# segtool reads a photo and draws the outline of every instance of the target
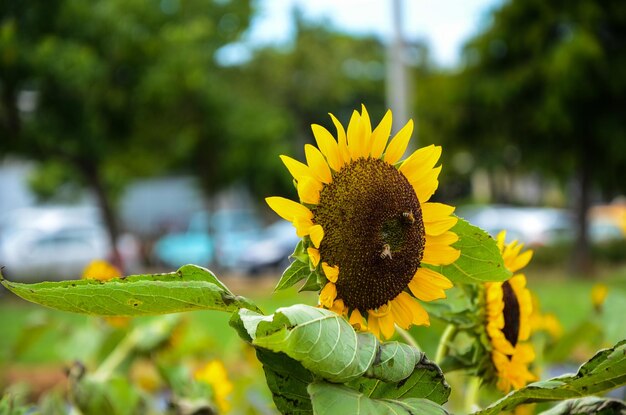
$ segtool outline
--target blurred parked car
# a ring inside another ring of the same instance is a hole
[[[233,270],[239,270],[240,264],[247,252],[248,247],[255,245],[263,236],[262,228],[260,222],[254,212],[249,210],[220,210],[213,214],[211,218],[211,234],[213,235],[215,243],[215,255],[214,262],[219,268]]]
[[[0,266],[4,266],[3,274],[12,279],[26,281],[57,280],[72,278],[79,278],[85,266],[94,259],[112,259],[107,232],[100,220],[100,213],[96,208],[56,206],[21,209],[10,213],[0,218]],[[127,239],[124,244],[128,246]]]
[[[480,206],[461,207],[456,211],[457,215],[467,220],[471,223],[485,230],[494,237],[502,230],[507,230],[507,240],[518,240],[532,246],[552,245],[559,242],[572,240],[574,235],[573,220],[568,211],[562,209],[527,207],[517,207],[501,205],[486,205]]]
[[[282,272],[289,264],[289,258],[300,239],[296,234],[292,224],[290,222],[281,220],[269,226],[264,230],[262,238],[247,249],[241,259],[240,266],[243,271],[248,274],[257,274],[264,271],[277,271]]]
[[[574,241],[576,235],[574,217],[569,211],[562,209],[530,207],[517,207],[502,205],[488,205],[484,206],[476,206],[462,207],[457,210],[457,215],[482,228],[495,237],[502,230],[507,230],[507,240],[516,239],[531,246],[550,246],[558,243]],[[592,242],[598,243],[623,239],[626,235],[620,221],[613,216],[605,213],[604,207],[593,207],[590,213],[589,220],[589,235]]]
[[[229,210],[219,210],[212,214],[204,211],[193,214],[186,232],[169,234],[162,237],[155,243],[154,254],[159,261],[171,267],[178,267],[185,264],[192,263],[205,266],[210,264],[223,269],[237,269],[241,258],[247,247],[257,242],[262,236],[262,229],[256,215],[250,210]]]
[[[209,217],[207,212],[198,212],[192,216],[186,232],[167,234],[156,241],[154,248],[154,254],[157,260],[164,265],[174,268],[187,264],[195,264],[203,266],[207,266],[212,261],[214,253],[214,245],[213,240],[209,234]]]

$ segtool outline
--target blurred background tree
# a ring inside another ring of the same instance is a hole
[[[248,26],[252,10],[249,0],[218,2],[164,0],[158,3],[144,0],[110,0],[87,3],[71,0],[46,2],[28,3],[17,1],[3,2],[0,8],[0,86],[2,93],[0,112],[1,151],[40,161],[45,172],[67,170],[74,174],[43,175],[47,180],[43,187],[59,187],[54,179],[77,179],[92,190],[101,208],[113,248],[118,235],[114,199],[128,179],[185,163],[191,154],[197,156],[195,162],[210,166],[209,187],[223,180],[220,162],[231,160],[221,158],[217,150],[233,139],[223,132],[230,121],[226,115],[233,104],[221,72],[214,59],[215,50],[237,39]]]
[[[557,177],[565,184],[575,182],[574,202],[577,213],[577,240],[574,252],[574,269],[582,274],[590,270],[588,214],[594,189],[601,190],[605,196],[614,196],[626,190],[626,184],[617,173],[626,169],[626,9],[620,0],[598,2],[587,0],[543,2],[539,0],[521,1],[515,0],[506,3],[494,13],[492,22],[486,30],[468,43],[465,50],[466,67],[459,83],[459,121],[456,136],[481,150],[480,162],[490,167],[507,161],[503,150],[512,145],[521,153],[523,169]]]

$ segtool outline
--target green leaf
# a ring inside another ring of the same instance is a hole
[[[288,268],[284,271],[274,291],[282,290],[290,287],[302,280],[309,277],[311,273],[308,263],[305,263],[298,260],[292,262]]]
[[[565,401],[546,411],[542,411],[540,415],[603,415],[626,414],[626,403],[620,400],[596,397],[586,397],[584,398],[576,399]]]
[[[374,415],[383,414],[397,414],[444,415],[448,413],[445,409],[430,400],[417,398],[410,398],[398,400],[386,399],[372,399],[359,392],[344,386],[331,384],[323,382],[313,382],[308,387],[308,391],[311,398],[313,409],[313,413],[317,415],[334,414]]]
[[[7,289],[26,300],[55,309],[85,314],[109,316],[126,316],[153,315],[196,310],[216,310],[232,312],[242,308],[259,309],[246,298],[233,295],[215,276],[212,272],[204,268],[192,265],[185,265],[175,272],[162,274],[147,274],[116,278],[106,282],[88,279],[30,284],[15,283],[5,280],[0,281]]]
[[[407,398],[425,398],[439,404],[447,402],[450,392],[450,388],[445,379],[442,370],[434,363],[429,360],[422,354],[421,358],[415,365],[410,376],[397,382],[383,382],[377,379],[371,379],[361,378],[351,382],[349,386],[355,389],[370,398],[402,399]]]
[[[257,357],[262,364],[265,373],[267,385],[272,393],[273,399],[277,408],[281,413],[286,414],[298,413],[299,414],[312,414],[313,412],[309,395],[308,396],[307,387],[313,380],[313,375],[307,370],[297,361],[288,357],[283,353],[276,353],[260,348],[256,348]]]
[[[301,363],[306,368],[326,379],[336,382],[344,382],[362,376],[374,362],[379,344],[373,335],[362,333],[357,334],[345,319],[331,311],[304,305],[296,305],[278,309],[274,315],[262,316],[247,310],[240,310],[240,315],[247,332],[251,335],[253,345],[277,352],[282,352]]]
[[[370,333],[357,333],[344,318],[329,310],[303,305],[296,305],[278,309],[274,315],[262,316],[247,310],[240,310],[240,316],[255,345],[276,352],[282,352],[301,363],[306,368],[315,374],[333,382],[345,382],[363,376],[373,377],[386,381],[398,381],[409,376],[422,355],[419,351],[403,343],[389,342],[382,344]]]
[[[477,227],[472,225],[463,219],[459,218],[458,222],[451,230],[459,236],[459,240],[451,246],[461,251],[460,257],[452,264],[444,266],[427,266],[441,273],[451,280],[456,283],[461,283],[497,281],[503,281],[510,278],[511,274],[504,266],[503,260],[495,240],[483,230]]]
[[[321,288],[321,283],[320,281],[322,277],[316,272],[311,272],[307,278],[305,282],[298,291],[298,292],[309,291],[319,291]]]
[[[603,392],[626,384],[626,339],[611,348],[602,350],[581,366],[577,374],[563,376],[544,381],[532,383],[523,388],[512,392],[487,408],[475,413],[480,415],[496,414],[510,410],[521,404],[538,402],[555,401],[581,397]]]

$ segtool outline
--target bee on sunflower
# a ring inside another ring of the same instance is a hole
[[[461,253],[450,245],[459,239],[451,229],[458,220],[452,215],[454,208],[445,204],[429,202],[437,187],[441,166],[435,167],[441,154],[441,147],[432,145],[417,150],[404,160],[400,161],[408,146],[413,129],[413,121],[409,122],[389,141],[393,116],[389,110],[373,130],[367,110],[363,105],[361,112],[354,111],[346,129],[334,116],[330,115],[338,133],[336,138],[322,126],[313,124],[312,131],[318,146],[305,145],[306,164],[284,155],[281,159],[295,180],[299,202],[279,197],[267,197],[266,202],[281,217],[291,222],[302,239],[303,249],[312,270],[319,276],[319,305],[346,317],[355,328],[369,331],[381,338],[389,338],[395,333],[395,324],[404,329],[412,325],[429,325],[429,315],[417,300],[431,301],[447,297],[444,291],[453,285],[446,277],[424,265],[445,265],[453,263]]]
[[[532,346],[528,341],[531,331],[531,317],[533,309],[531,295],[526,286],[526,275],[517,272],[526,266],[532,257],[533,251],[529,249],[522,253],[523,244],[519,244],[515,241],[505,245],[506,231],[501,231],[497,237],[497,243],[502,255],[505,267],[514,274],[511,278],[503,282],[486,283],[486,330],[491,348],[491,359],[497,375],[497,387],[506,394],[511,388],[518,389],[526,385],[530,381],[535,380],[535,376],[529,371],[528,366],[534,360],[535,354]]]

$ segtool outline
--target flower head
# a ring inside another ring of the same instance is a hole
[[[94,260],[88,264],[83,271],[82,277],[80,278],[87,279],[93,279],[103,281],[107,281],[111,279],[120,277],[122,275],[120,270],[116,267],[104,260]]]
[[[595,283],[591,290],[591,298],[593,306],[596,312],[600,313],[602,310],[602,308],[608,294],[608,288],[605,284],[599,283]]]
[[[194,372],[194,379],[200,382],[210,385],[214,394],[215,401],[221,413],[227,412],[230,408],[230,404],[227,399],[233,389],[233,385],[230,381],[226,369],[221,361],[217,360],[212,360]]]
[[[512,387],[516,389],[523,387],[527,382],[536,378],[528,369],[528,365],[534,360],[534,351],[530,343],[524,343],[529,339],[531,328],[532,300],[529,291],[526,287],[526,277],[522,274],[515,274],[507,281],[486,284],[486,304],[487,330],[492,350],[491,355],[498,377],[498,388],[505,392],[509,391]],[[497,237],[497,242],[503,257],[505,268],[514,273],[526,266],[532,257],[532,251],[528,250],[522,253],[523,244],[519,244],[515,241],[505,245],[506,232],[502,231]]]
[[[453,207],[428,201],[438,187],[438,176],[442,166],[435,167],[441,154],[441,147],[433,145],[419,149],[400,162],[409,142],[413,127],[411,120],[389,141],[392,118],[390,110],[374,130],[364,106],[361,113],[354,111],[346,130],[333,115],[330,115],[337,131],[336,138],[326,129],[318,125],[311,126],[318,146],[305,145],[306,165],[285,155],[280,157],[296,181],[299,203],[280,197],[268,197],[266,202],[278,215],[291,222],[305,245],[311,267],[323,277],[319,300],[321,306],[345,315],[356,328],[369,330],[379,337],[389,338],[394,334],[396,324],[403,328],[413,325],[429,325],[429,315],[416,300],[429,301],[445,298],[445,290],[453,286],[447,278],[423,265],[446,265],[455,261],[461,253],[450,246],[459,239],[450,229],[457,223]]]

